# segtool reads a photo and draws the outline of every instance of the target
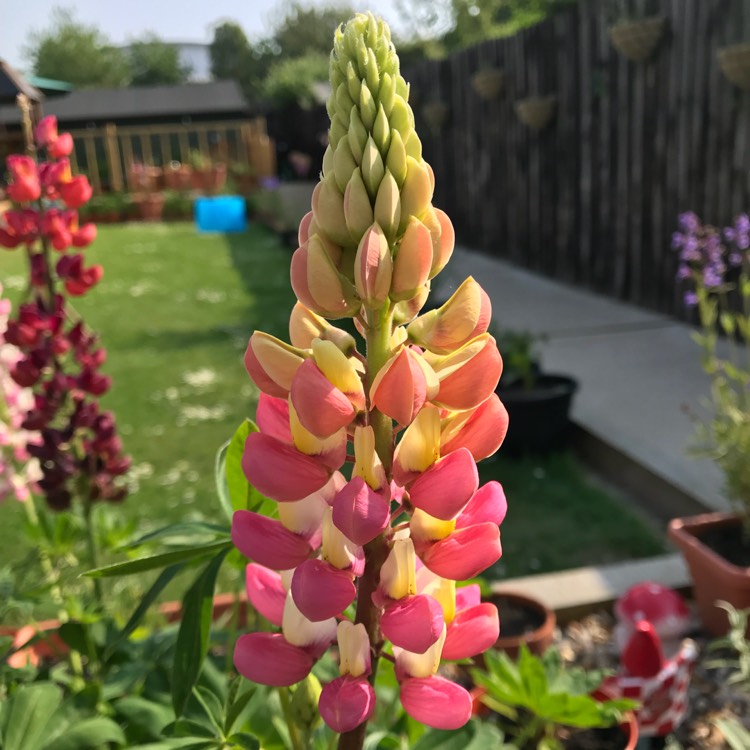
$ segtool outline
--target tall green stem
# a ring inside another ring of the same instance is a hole
[[[365,572],[359,580],[355,621],[364,625],[369,637],[372,651],[371,673],[368,680],[374,685],[377,673],[380,649],[382,645],[379,610],[372,602],[372,597],[379,584],[381,568],[389,552],[384,533],[365,546]],[[368,311],[366,344],[367,354],[368,391],[375,376],[391,355],[392,314],[388,302],[380,312]],[[393,456],[393,424],[390,418],[373,408],[368,417],[374,432],[376,451],[385,468],[388,482],[390,478]],[[354,729],[341,735],[339,739],[338,750],[361,750],[366,735],[367,721]]]

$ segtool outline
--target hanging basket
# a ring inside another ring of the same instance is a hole
[[[520,100],[515,103],[515,110],[518,117],[523,123],[533,130],[540,131],[546,127],[552,119],[556,110],[557,100],[557,96],[549,96],[545,97],[530,97]]]
[[[430,127],[434,131],[438,131],[446,121],[449,109],[447,103],[437,100],[425,104],[422,108],[422,114]]]
[[[719,65],[725,77],[733,84],[746,91],[750,90],[750,44],[739,44],[724,48],[718,51],[718,55]]]
[[[502,70],[494,68],[486,68],[478,71],[472,75],[471,80],[472,86],[478,95],[484,100],[489,101],[497,98],[501,95],[504,88],[505,80],[505,74]]]
[[[619,23],[609,29],[610,37],[615,48],[625,57],[634,62],[643,62],[650,58],[657,48],[666,28],[666,18],[662,16],[655,16],[633,21],[628,21]]]

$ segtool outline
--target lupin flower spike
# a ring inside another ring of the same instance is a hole
[[[244,510],[235,512],[232,535],[237,548],[252,561],[246,570],[249,602],[281,632],[248,633],[239,639],[233,658],[243,676],[268,685],[291,685],[305,678],[323,652],[337,641],[340,676],[322,688],[318,709],[325,723],[340,735],[340,750],[360,749],[376,702],[375,681],[380,657],[394,660],[405,711],[418,721],[442,729],[460,728],[471,716],[471,698],[464,688],[437,674],[441,659],[469,659],[495,642],[500,628],[495,606],[479,602],[479,588],[455,583],[476,576],[502,556],[499,527],[507,511],[504,493],[495,481],[480,488],[476,462],[498,450],[507,429],[507,414],[494,392],[503,366],[495,341],[486,331],[492,314],[489,298],[474,279],[468,279],[441,309],[417,318],[434,278],[449,261],[455,239],[448,216],[431,205],[435,177],[424,159],[399,62],[384,21],[360,13],[335,32],[330,68],[332,91],[327,107],[332,122],[321,178],[299,230],[299,247],[291,262],[291,281],[298,300],[290,316],[291,345],[258,331],[252,335],[245,360],[248,373],[261,391],[257,419],[260,430],[247,438],[242,466],[250,483],[278,503],[278,520]],[[328,321],[350,316],[366,343],[366,357],[358,353],[354,338]],[[348,480],[340,470],[347,459],[354,465]]]

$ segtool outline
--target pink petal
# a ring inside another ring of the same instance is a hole
[[[416,595],[403,598],[385,609],[381,618],[381,628],[383,633],[394,645],[414,653],[422,654],[439,639],[444,626],[443,611],[439,603],[431,596],[423,595]]]
[[[246,566],[246,589],[249,602],[257,611],[274,625],[281,627],[286,593],[282,584],[280,575],[276,572],[258,564],[251,563]]]
[[[499,527],[493,523],[483,523],[456,531],[444,539],[416,550],[424,564],[437,575],[450,580],[464,580],[475,577],[499,559],[502,554]]]
[[[457,518],[456,528],[459,529],[482,523],[489,522],[499,525],[503,522],[507,512],[507,501],[501,485],[496,481],[489,481],[476,492],[467,505]]]
[[[374,406],[383,413],[392,418],[402,425],[409,425],[423,405],[427,397],[427,385],[424,373],[407,349],[403,348],[395,358],[386,364],[376,377],[371,390],[371,399]]]
[[[452,660],[465,659],[482,653],[493,645],[499,637],[499,618],[496,606],[489,603],[484,603],[457,613],[456,617],[447,629],[446,639],[442,652],[442,658]]]
[[[472,584],[467,586],[461,587],[456,589],[456,599],[455,610],[457,613],[469,608],[479,605],[481,601],[481,587],[477,584]]]
[[[477,489],[479,480],[476,464],[470,452],[466,448],[462,448],[447,455],[437,461],[426,471],[418,477],[409,490],[409,497],[412,505],[441,520],[449,520],[455,517],[465,506]]]
[[[441,379],[439,395],[433,400],[435,404],[454,411],[462,411],[475,408],[481,404],[491,396],[498,384],[502,371],[502,361],[495,342],[490,336],[487,342],[477,354],[452,373]]]
[[[306,618],[314,622],[319,622],[340,615],[352,602],[356,595],[356,589],[351,572],[339,570],[323,560],[309,559],[298,566],[292,579],[291,590],[295,605]]]
[[[292,381],[291,394],[292,402],[302,426],[314,435],[321,438],[328,437],[349,424],[355,415],[355,409],[345,394],[331,383],[312,360],[306,360],[298,369]]]
[[[320,489],[328,482],[331,472],[321,461],[297,451],[294,447],[262,433],[251,433],[246,440],[242,463],[242,468],[249,482],[262,494],[280,502],[297,501]]]
[[[401,701],[405,711],[416,721],[436,729],[452,730],[460,728],[471,719],[472,701],[470,694],[461,686],[442,677],[434,676],[426,678],[410,678],[401,683]]]
[[[285,687],[293,685],[305,678],[311,670],[314,663],[313,658],[302,648],[289,644],[280,633],[257,632],[243,635],[236,642],[234,653],[234,663],[239,673],[252,682],[275,687]]]
[[[357,545],[364,545],[370,542],[382,532],[388,524],[390,512],[390,507],[388,502],[381,493],[376,492],[360,477],[353,477],[336,496],[333,502],[333,521],[337,528],[349,539]]]
[[[288,530],[277,520],[246,510],[237,510],[233,515],[231,536],[234,544],[242,554],[268,568],[276,570],[284,570],[295,568],[307,559],[313,551],[306,539]]]
[[[256,412],[256,422],[261,432],[290,445],[292,441],[289,418],[289,407],[287,398],[276,398],[261,391]]]
[[[375,691],[365,677],[354,678],[347,675],[336,679],[324,686],[319,699],[318,710],[325,723],[335,732],[339,734],[350,731],[368,720],[372,716],[376,703]]]
[[[507,411],[495,393],[475,410],[457,434],[441,446],[441,452],[446,454],[464,446],[470,451],[477,462],[494,454],[504,441],[508,429],[509,419]]]

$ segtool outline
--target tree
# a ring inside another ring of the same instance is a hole
[[[268,71],[272,56],[268,52],[263,42],[255,46],[251,45],[241,27],[235,22],[225,21],[214,28],[213,38],[210,45],[211,71],[214,77],[221,80],[236,80],[248,100],[255,101],[260,97],[263,81]]]
[[[176,46],[165,43],[156,34],[148,34],[143,39],[132,42],[128,50],[128,56],[131,73],[131,85],[137,85],[180,84],[186,81],[191,71],[191,67],[180,62],[179,51]]]
[[[74,13],[68,9],[56,8],[52,11],[50,27],[42,31],[33,32],[23,53],[30,62],[35,75],[66,81],[82,88],[99,86],[116,87],[127,85],[129,78],[129,68],[126,56],[122,51],[112,46],[107,38],[97,27],[85,25],[78,21]]]
[[[277,57],[288,58],[302,57],[309,53],[319,53],[328,56],[333,46],[333,35],[335,28],[353,16],[355,12],[350,6],[341,4],[315,7],[306,7],[298,2],[292,2],[287,8],[284,16],[277,25],[270,40],[271,45]]]
[[[265,94],[268,99],[278,104],[287,104],[296,102],[305,109],[315,103],[316,99],[314,88],[315,84],[327,82],[329,73],[329,60],[327,56],[317,52],[309,52],[303,56],[295,58],[282,58],[272,65],[265,80],[264,87]]]

